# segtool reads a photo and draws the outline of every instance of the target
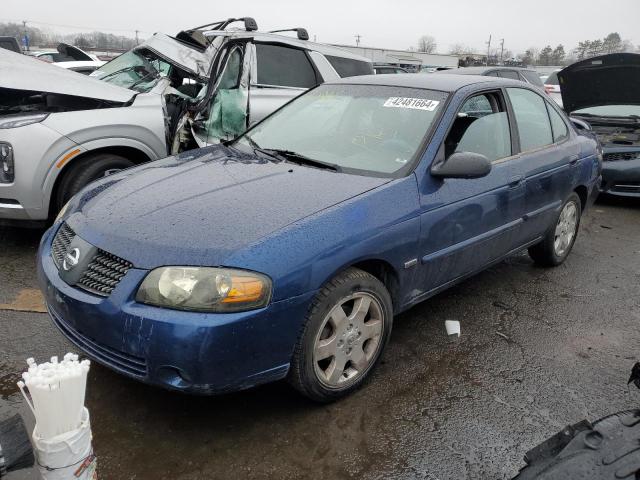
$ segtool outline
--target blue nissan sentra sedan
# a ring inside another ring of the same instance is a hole
[[[313,89],[280,109],[235,141],[189,152],[111,175],[88,186],[70,201],[41,242],[38,260],[40,282],[52,320],[69,340],[93,359],[125,375],[155,385],[195,393],[220,393],[285,378],[299,391],[316,401],[331,401],[352,392],[371,374],[389,338],[394,315],[525,247],[538,265],[551,266],[562,264],[574,246],[582,213],[598,193],[602,156],[593,134],[576,130],[562,111],[535,88],[512,80],[461,75],[379,75],[346,79]]]

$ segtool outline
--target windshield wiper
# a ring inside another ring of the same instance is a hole
[[[337,172],[341,171],[341,167],[337,165],[310,158],[302,154],[289,150],[285,149],[255,148],[256,151],[275,157],[284,158],[286,161],[300,165],[306,165],[318,168],[331,170]]]

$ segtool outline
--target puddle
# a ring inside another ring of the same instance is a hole
[[[6,365],[2,364],[0,367],[0,399],[7,400],[11,396],[19,391],[17,383],[21,378],[21,372],[14,372],[4,373],[10,368]]]

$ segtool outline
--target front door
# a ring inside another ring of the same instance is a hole
[[[511,130],[505,100],[501,91],[497,90],[471,96],[462,105],[439,152],[445,162],[452,153],[465,151],[482,154],[492,162],[492,170],[486,177],[477,179],[436,179],[427,173],[421,187],[421,208],[420,269],[417,296],[423,296],[461,277],[479,270],[487,264],[511,251],[515,243],[515,232],[522,221],[524,205],[524,186],[521,177],[517,175],[512,163],[512,151]]]

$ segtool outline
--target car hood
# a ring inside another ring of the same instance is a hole
[[[113,175],[93,184],[78,197],[76,211],[66,219],[71,228],[84,239],[104,250],[130,261],[138,268],[152,268],[163,265],[225,265],[225,259],[242,248],[257,242],[285,226],[386,183],[389,179],[360,176],[283,163],[275,163],[264,158],[254,157],[224,146],[215,146],[182,154]]]
[[[0,49],[0,88],[70,95],[124,103],[130,101],[136,93],[133,91],[104,82],[95,78],[80,74],[28,56]]]
[[[583,108],[608,105],[640,105],[640,54],[626,53],[617,53],[590,58],[573,64],[560,71],[558,75],[564,109],[570,113]]]

